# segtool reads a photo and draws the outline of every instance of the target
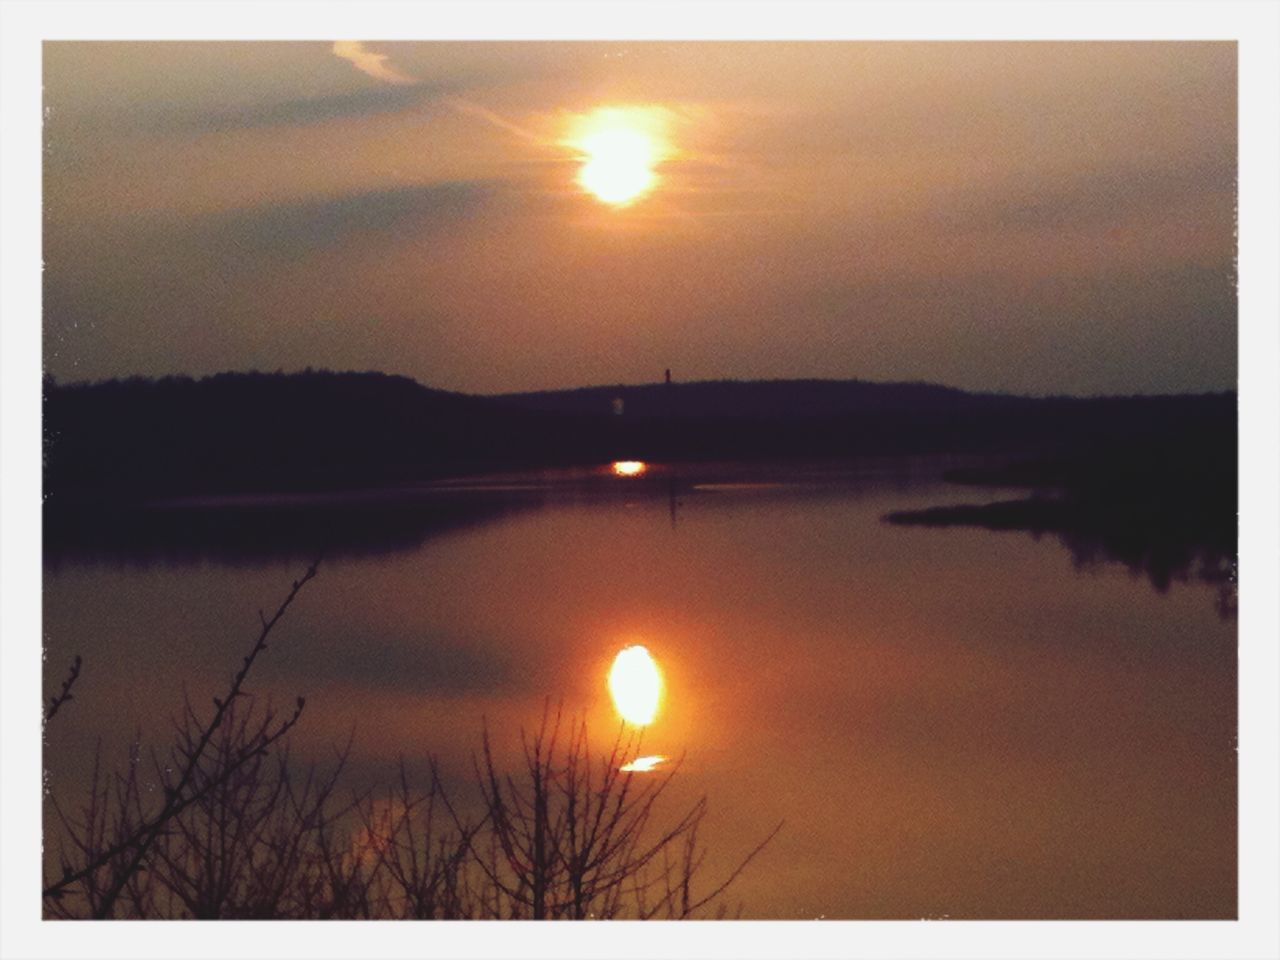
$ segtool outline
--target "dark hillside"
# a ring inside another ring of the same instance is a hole
[[[556,418],[556,431],[547,430],[547,415],[512,409],[493,400],[430,389],[407,378],[371,373],[307,373],[297,374],[222,374],[199,380],[185,378],[141,379],[47,388],[45,399],[46,491],[54,498],[82,499],[105,492],[139,499],[161,494],[326,489],[497,468],[534,459],[557,459],[552,433],[567,433],[565,418]]]
[[[695,419],[747,418],[772,420],[892,412],[935,410],[942,407],[970,409],[1016,401],[1022,398],[972,394],[954,388],[924,383],[876,383],[858,380],[792,380],[750,381],[724,380],[683,383],[583,387],[569,390],[499,395],[500,399],[524,408],[549,412],[588,415],[612,415],[615,401],[621,399],[625,416],[634,419],[666,418]]]
[[[1091,399],[1014,397],[968,393],[936,385],[825,381],[718,382],[587,388],[557,393],[480,397],[429,389],[407,378],[373,373],[310,372],[297,374],[222,374],[206,378],[135,379],[65,386],[45,384],[45,489],[52,506],[81,502],[139,502],[173,495],[342,489],[497,471],[636,459],[663,461],[823,458],[944,453],[1003,454],[1039,458],[1044,462],[1116,458],[1116,463],[1140,463],[1149,449],[1166,470],[1217,472],[1229,464],[1234,478],[1236,401],[1234,394]],[[623,413],[613,413],[613,398],[623,397]]]

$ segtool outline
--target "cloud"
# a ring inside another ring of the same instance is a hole
[[[424,231],[435,231],[475,214],[496,188],[486,181],[451,181],[433,184],[396,187],[346,194],[341,196],[248,208],[209,217],[199,231],[213,240],[220,241],[257,256],[270,256],[292,259],[341,245],[356,235],[386,234],[401,231],[418,236]]]
[[[1231,212],[1235,185],[1234,156],[1225,156],[1190,162],[1184,165],[1145,168],[1127,163],[1071,177],[1025,176],[1012,183],[986,184],[935,196],[929,219],[951,232],[1006,232],[1010,230],[1053,230],[1100,225],[1125,226],[1131,220],[1150,213],[1169,210],[1193,201],[1211,200],[1225,213]]]
[[[166,271],[176,264],[211,261],[224,265],[245,256],[253,261],[293,261],[358,240],[401,236],[411,239],[439,233],[479,212],[501,188],[495,181],[449,181],[357,191],[330,196],[248,206],[197,216],[149,214],[105,228],[91,235],[92,247],[77,246],[71,251],[49,250],[50,259],[58,266],[57,276],[46,274],[46,289],[67,285],[71,264],[89,264],[88,275],[115,286],[136,275],[146,277],[150,268]],[[107,270],[93,268],[104,264],[113,265]]]
[[[421,85],[409,86],[381,87],[353,92],[234,107],[192,109],[179,112],[169,111],[159,112],[145,125],[153,130],[170,133],[214,133],[246,128],[310,126],[348,117],[397,112],[414,106],[439,90]]]
[[[399,85],[409,85],[417,83],[415,79],[399,72],[387,65],[388,57],[365,50],[362,41],[335,41],[332,50],[335,55],[352,63],[357,69],[378,80]]]
[[[507,120],[490,110],[480,105],[461,98],[450,96],[443,101],[459,113],[476,117],[494,126],[504,130],[528,141],[538,143],[542,142],[535,134]]]
[[[365,51],[361,41],[335,41],[333,51],[336,55],[353,63],[357,69],[379,80],[398,85],[417,85],[420,81],[387,66],[388,56]],[[451,108],[461,114],[475,117],[526,140],[535,142],[539,139],[533,134],[479,104],[454,96],[444,97],[444,102]]]

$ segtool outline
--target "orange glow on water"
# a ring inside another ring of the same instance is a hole
[[[608,677],[608,687],[616,708],[625,721],[636,726],[645,726],[652,722],[657,713],[663,685],[662,677],[655,660],[643,645],[632,645],[621,650],[615,658]]]
[[[615,475],[622,477],[633,477],[643,475],[648,469],[647,464],[641,461],[617,461],[612,464],[612,470]]]

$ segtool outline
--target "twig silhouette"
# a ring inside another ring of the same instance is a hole
[[[270,619],[259,613],[262,626],[257,640],[233,678],[227,694],[223,698],[213,697],[215,712],[191,747],[183,752],[184,764],[175,785],[165,787],[165,802],[159,813],[78,870],[66,872],[60,880],[44,888],[43,897],[59,898],[73,884],[90,876],[123,854],[129,855],[94,911],[95,919],[109,916],[121,891],[138,870],[159,833],[175,817],[201,797],[221,784],[251,759],[262,755],[297,723],[305,704],[304,698],[298,697],[293,715],[272,731],[268,728],[272,717],[268,715],[257,735],[225,764],[223,770],[199,784],[198,789],[188,792],[200,769],[200,762],[212,738],[223,722],[233,702],[243,694],[243,685],[257,657],[267,649],[267,638],[305,584],[317,575],[318,561],[313,562],[303,576],[292,584],[292,589]]]
[[[305,701],[282,720],[270,708],[256,717],[244,682],[278,621],[317,569],[313,563],[270,618],[260,613],[261,633],[208,718],[186,699],[168,752],[151,754],[155,784],[143,780],[138,734],[124,772],[104,776],[98,757],[81,822],[67,816],[55,796],[48,799],[66,831],[61,879],[43,889],[46,917],[343,918],[348,919],[685,918],[723,910],[723,895],[778,833],[778,826],[703,894],[706,851],[699,834],[708,809],[705,796],[667,814],[660,803],[682,762],[654,774],[628,770],[641,751],[641,736],[621,725],[611,746],[592,751],[584,722],[569,718],[546,701],[540,727],[520,731],[520,751],[512,768],[499,761],[487,725],[472,764],[476,797],[459,805],[446,789],[438,759],[429,755],[430,783],[424,792],[414,788],[402,759],[397,782],[383,792],[357,791],[349,803],[332,799],[352,743],[337,751],[332,774],[319,774],[313,763],[300,779],[292,769],[287,745],[271,751],[298,723]]]
[[[498,773],[487,728],[483,730],[481,755],[473,758],[473,771],[484,813],[480,825],[466,826],[445,794],[442,799],[494,898],[506,898],[507,910],[490,909],[490,915],[528,916],[534,919],[621,917],[631,909],[643,919],[664,911],[671,917],[687,917],[721,896],[781,829],[781,823],[745,857],[722,883],[705,896],[695,897],[691,889],[702,862],[696,835],[709,807],[703,796],[667,824],[653,830],[660,811],[658,802],[682,765],[677,761],[664,773],[652,777],[622,770],[640,753],[640,738],[620,730],[611,749],[595,757],[590,749],[585,725],[544,709],[541,727],[531,736],[521,731],[524,768],[518,777]],[[650,906],[645,893],[656,884],[665,883],[666,893]],[[678,864],[671,861],[668,852],[683,841],[686,853]],[[487,856],[479,841],[488,840],[493,855]]]
[[[82,664],[82,658],[78,653],[75,657],[67,677],[63,682],[59,693],[50,697],[50,703],[45,714],[44,721],[46,725],[57,713],[62,706],[74,698],[71,692],[72,688],[79,676]]]

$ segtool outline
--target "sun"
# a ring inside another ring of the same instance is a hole
[[[582,164],[576,179],[583,188],[602,202],[618,208],[630,204],[655,188],[659,178],[654,168],[670,153],[663,132],[663,111],[641,107],[603,107],[576,118],[567,144],[578,153]]]

